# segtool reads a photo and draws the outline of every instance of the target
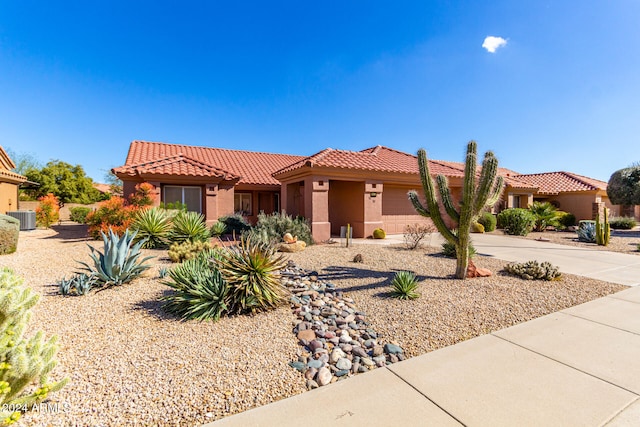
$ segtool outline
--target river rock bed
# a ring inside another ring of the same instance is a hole
[[[285,270],[281,270],[282,282],[291,292],[290,301],[293,313],[296,317],[293,323],[293,330],[300,344],[297,360],[289,363],[291,367],[302,373],[306,379],[306,388],[313,389],[339,381],[354,375],[391,364],[405,359],[404,350],[395,342],[383,343],[381,338],[366,320],[366,315],[356,307],[353,299],[347,296],[333,284],[319,280],[317,272],[304,270],[290,260]]]

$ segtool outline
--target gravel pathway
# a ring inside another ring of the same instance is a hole
[[[260,315],[224,318],[217,323],[182,322],[163,313],[157,299],[169,290],[157,278],[157,267],[169,265],[164,251],[147,251],[161,257],[147,276],[131,284],[82,297],[61,297],[52,283],[77,269],[76,260],[90,260],[82,226],[64,226],[21,233],[17,252],[0,258],[0,265],[12,267],[42,297],[32,316],[31,330],[43,329],[47,335],[57,334],[61,340],[60,362],[53,375],[54,379],[69,376],[72,383],[52,397],[70,409],[65,413],[29,413],[21,419],[21,425],[160,425],[197,425],[306,391],[305,378],[288,364],[300,356],[294,329],[296,320],[288,306]],[[353,300],[382,339],[399,343],[408,358],[621,290],[622,286],[566,275],[560,282],[530,282],[498,274],[490,278],[461,281],[449,279],[456,263],[425,250],[410,251],[397,247],[367,245],[345,248],[334,245],[318,245],[289,256],[299,267],[318,271],[322,280],[333,283]],[[412,270],[420,276],[422,298],[412,301],[398,301],[388,297],[390,279],[398,269]],[[475,264],[497,272],[505,265],[501,260],[478,257]],[[351,259],[360,252],[365,262],[356,264]],[[88,242],[100,247],[102,242]]]

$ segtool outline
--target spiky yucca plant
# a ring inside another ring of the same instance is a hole
[[[184,319],[209,320],[217,321],[227,310],[227,302],[228,286],[212,260],[220,256],[219,250],[210,249],[201,252],[195,257],[169,270],[168,274],[170,279],[162,282],[175,290],[172,294],[162,297],[164,309],[168,312],[173,313]]]
[[[417,291],[418,283],[414,274],[407,271],[399,271],[395,276],[391,284],[393,289],[391,294],[394,298],[403,299],[417,299],[420,295]]]
[[[430,173],[426,152],[423,148],[418,151],[418,164],[424,193],[426,200],[426,205],[422,203],[416,191],[409,191],[408,196],[415,209],[420,215],[431,218],[434,224],[442,236],[456,247],[457,263],[455,277],[459,279],[466,279],[469,256],[470,231],[471,225],[485,208],[493,206],[498,200],[503,190],[503,178],[497,175],[498,169],[498,160],[491,151],[486,152],[480,173],[477,170],[477,149],[475,141],[470,141],[467,147],[464,178],[462,192],[462,200],[458,206],[454,203],[447,179],[443,174],[436,177],[437,187]],[[443,206],[445,211],[454,223],[458,231],[454,233],[446,224],[441,213],[437,193],[439,193],[440,202]]]
[[[288,294],[288,289],[279,281],[279,271],[285,267],[284,257],[277,253],[273,246],[266,245],[253,241],[248,237],[242,237],[238,245],[230,248],[226,251],[218,262],[221,273],[229,285],[229,293],[230,309],[236,312],[254,312],[274,308],[284,301]]]
[[[202,242],[208,241],[210,237],[210,233],[207,227],[204,216],[200,213],[189,211],[180,211],[173,219],[173,228],[171,234],[171,240],[175,242],[181,243],[186,241],[195,242],[201,241]]]
[[[213,237],[219,237],[225,234],[227,229],[227,228],[226,224],[220,221],[215,221],[210,228],[210,235]]]
[[[93,267],[84,262],[79,262],[83,267],[83,269],[94,275],[99,282],[105,286],[120,285],[131,281],[139,276],[151,266],[144,262],[154,257],[152,255],[141,259],[142,253],[139,251],[146,241],[142,240],[132,246],[133,241],[136,236],[136,232],[131,232],[127,229],[121,238],[110,229],[108,235],[101,232],[104,244],[103,253],[89,245],[91,252],[90,256],[93,261]]]
[[[150,249],[161,248],[167,247],[169,243],[169,238],[172,227],[171,217],[165,209],[155,207],[153,208],[140,210],[136,215],[131,229],[137,230],[136,242],[145,238],[145,242],[142,247]]]
[[[30,410],[34,405],[47,398],[48,394],[59,390],[68,382],[68,378],[52,383],[48,382],[48,376],[57,364],[55,357],[58,350],[57,337],[53,336],[46,342],[43,338],[43,334],[40,330],[30,339],[23,336],[31,315],[31,311],[40,297],[28,288],[22,286],[22,280],[9,269],[0,269],[0,417],[0,424],[11,424],[19,419],[22,410]],[[25,393],[24,389],[35,382],[36,388]]]

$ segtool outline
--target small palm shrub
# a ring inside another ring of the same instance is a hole
[[[420,224],[406,225],[403,232],[403,236],[406,247],[411,250],[415,249],[419,247],[426,236],[431,234],[436,231],[435,226],[431,223],[424,224]]]
[[[217,220],[225,224],[227,233],[231,233],[240,234],[245,231],[250,230],[251,226],[246,218],[240,213],[234,213],[234,214],[221,217]]]
[[[227,227],[226,227],[225,223],[224,223],[220,221],[215,221],[210,228],[210,235],[213,237],[219,237],[223,236],[226,232]]]
[[[180,263],[186,260],[192,259],[197,256],[200,252],[212,249],[212,245],[208,242],[197,241],[195,242],[186,241],[182,243],[173,243],[170,247],[168,254],[172,262],[176,263]]]
[[[395,276],[391,283],[392,289],[391,295],[395,298],[402,299],[417,299],[420,295],[417,291],[418,283],[414,274],[407,271],[399,271]]]
[[[276,212],[268,215],[263,213],[259,213],[256,225],[250,230],[246,230],[242,235],[249,236],[252,241],[267,244],[280,243],[285,234],[289,233],[293,236],[297,236],[297,239],[303,241],[308,245],[313,244],[313,240],[310,227],[307,219],[302,217],[294,217],[287,215],[284,211],[280,213]]]
[[[386,233],[383,229],[379,228],[375,228],[377,229],[374,229],[372,235],[374,239],[385,239],[386,237]]]
[[[48,228],[54,223],[59,221],[59,211],[60,207],[58,198],[51,193],[46,195],[38,198],[39,204],[36,208],[36,221],[38,225],[43,227]]]
[[[164,308],[167,312],[172,313],[184,319],[209,320],[217,321],[227,310],[228,286],[217,267],[211,261],[220,256],[219,250],[212,250],[208,249],[199,253],[193,258],[169,270],[168,274],[171,280],[162,281],[175,291],[171,294],[163,297]]]
[[[547,262],[538,263],[537,261],[529,261],[524,263],[510,263],[505,266],[504,270],[509,273],[520,277],[526,280],[546,280],[550,281],[559,279],[561,275],[558,268]]]
[[[75,222],[82,224],[86,224],[87,216],[91,211],[91,208],[82,206],[75,207],[70,207],[70,219]]]
[[[102,233],[104,248],[102,252],[89,245],[91,252],[90,256],[93,261],[93,267],[84,262],[79,262],[83,267],[84,270],[95,276],[99,284],[103,286],[117,286],[129,282],[138,277],[151,266],[144,262],[154,257],[150,256],[141,259],[142,254],[140,250],[145,241],[142,240],[132,246],[137,233],[125,230],[124,234],[120,237],[110,229],[108,235]]]
[[[69,279],[64,278],[58,281],[59,293],[66,296],[79,296],[88,294],[91,289],[99,286],[98,280],[93,274],[81,273],[77,273]]]
[[[9,269],[0,269],[0,339],[0,423],[11,424],[20,418],[22,408],[29,410],[42,401],[48,398],[49,394],[58,391],[68,382],[68,378],[55,382],[49,382],[48,376],[57,364],[56,355],[58,348],[56,335],[45,341],[42,332],[38,331],[30,339],[24,336],[31,314],[31,309],[37,304],[39,296],[30,289],[22,285],[22,280]]]
[[[614,217],[609,220],[610,227],[613,229],[619,229],[628,230],[632,229],[637,226],[637,222],[634,218],[630,217]]]
[[[236,312],[255,312],[274,308],[287,299],[288,291],[279,279],[279,271],[285,267],[285,262],[282,255],[278,255],[273,246],[266,245],[243,237],[236,246],[229,248],[217,262],[220,270],[229,287],[229,310]]]
[[[135,215],[134,221],[132,225],[132,229],[137,231],[136,241],[144,240],[143,248],[154,249],[168,247],[170,234],[172,230],[172,222],[170,217],[164,209],[155,207],[153,208],[139,210]]]
[[[478,223],[483,225],[485,233],[486,232],[491,232],[495,230],[496,229],[497,221],[496,216],[489,212],[485,212],[480,215],[480,216],[477,221]]]
[[[580,221],[580,225],[577,231],[579,241],[590,243],[596,243],[596,228],[595,221],[588,221]]]
[[[576,218],[574,214],[566,212],[561,211],[557,211],[557,220],[560,227],[564,229],[573,226],[575,226],[576,222]]]
[[[526,209],[518,208],[511,208],[502,211],[497,216],[497,223],[498,227],[503,229],[506,234],[513,235],[518,235],[525,236],[530,233],[535,225],[536,219],[535,215]]]
[[[445,256],[451,258],[457,258],[457,252],[454,244],[447,241],[447,242],[443,243],[442,246],[442,251],[441,253]],[[473,245],[469,244],[469,258],[472,258],[477,252],[473,246]]]
[[[203,215],[199,213],[190,211],[180,211],[173,219],[173,227],[170,239],[175,242],[181,243],[186,241],[193,242],[204,242],[210,240],[210,234]]]
[[[547,226],[557,226],[557,210],[555,206],[548,202],[535,202],[529,207],[529,211],[535,216],[535,222],[534,231],[541,232],[545,230]]]

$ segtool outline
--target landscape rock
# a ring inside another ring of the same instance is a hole
[[[19,220],[7,215],[0,215],[0,255],[10,254],[15,252],[17,248],[20,229],[20,224]]]

